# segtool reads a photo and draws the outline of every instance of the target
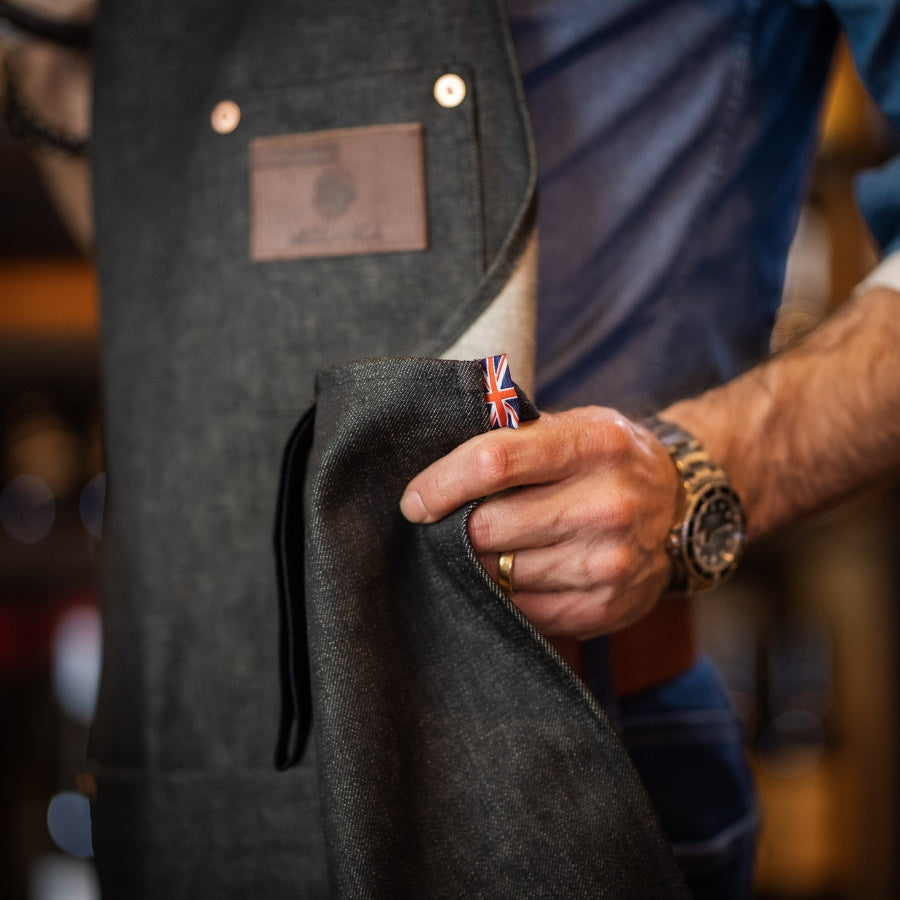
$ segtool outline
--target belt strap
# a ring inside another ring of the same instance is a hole
[[[609,636],[609,659],[614,691],[619,696],[625,696],[653,687],[682,673],[695,662],[697,654],[690,600],[683,597],[665,598],[645,617],[636,624]]]

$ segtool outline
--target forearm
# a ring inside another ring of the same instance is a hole
[[[900,470],[900,293],[875,287],[849,302],[797,347],[775,357],[733,381],[696,398],[678,402],[661,413],[696,435],[727,473],[745,504],[750,540],[831,504],[853,491]]]

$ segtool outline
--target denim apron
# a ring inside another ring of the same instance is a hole
[[[99,700],[89,748],[98,784],[92,807],[95,853],[102,889],[108,897],[237,897],[396,896],[425,885],[437,895],[505,895],[512,887],[548,897],[570,885],[603,883],[601,896],[679,895],[682,887],[640,788],[599,714],[531,634],[524,652],[542,660],[533,674],[574,716],[562,771],[571,775],[575,759],[597,757],[616,810],[641,811],[622,828],[585,794],[577,816],[600,828],[604,840],[527,856],[512,844],[525,835],[524,822],[494,820],[490,786],[445,785],[433,809],[420,806],[409,822],[374,820],[339,802],[343,791],[358,799],[388,762],[404,764],[393,785],[441,787],[438,767],[367,741],[366,730],[330,738],[335,721],[322,711],[319,762],[311,741],[295,767],[278,772],[271,761],[281,709],[277,572],[272,544],[282,454],[293,427],[314,401],[314,375],[320,368],[364,357],[436,357],[452,349],[472,352],[471,329],[491,322],[497,299],[521,296],[534,222],[534,155],[501,5],[494,2],[393,2],[389,4],[103,0],[95,45],[94,167],[109,494],[105,524],[103,592],[104,656]],[[295,228],[298,241],[316,242],[316,222],[335,220],[354,199],[355,183],[326,169],[332,151],[306,137],[338,134],[352,174],[351,142],[397,137],[425,186],[412,211],[409,247],[365,226],[343,233],[340,246],[311,253],[271,245],[281,166],[316,173],[318,220]],[[466,581],[502,610],[510,642],[519,647],[526,631],[465,557]],[[506,770],[508,759],[494,759],[488,773],[513,789],[542,792],[542,781]],[[310,653],[315,699],[330,685],[328,644]],[[521,675],[522,653],[508,648],[495,653],[504,678]],[[403,739],[423,723],[407,720],[417,709],[398,704],[382,713],[405,719]],[[372,754],[364,769],[342,767],[344,751]],[[547,791],[535,804],[566,819],[558,797]],[[539,745],[550,770],[557,764],[553,742],[545,733]],[[435,679],[422,683],[436,703],[441,694]],[[647,877],[622,868],[623,860],[646,867]],[[441,857],[442,825],[452,837]],[[520,697],[511,716],[522,728]],[[475,836],[493,836],[494,843],[478,847]]]

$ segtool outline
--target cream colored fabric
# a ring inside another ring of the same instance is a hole
[[[857,294],[867,289],[874,287],[883,287],[890,288],[896,291],[900,291],[900,251],[895,251],[882,259],[879,263],[862,281],[853,292]]]
[[[532,397],[534,392],[536,325],[537,255],[538,242],[536,228],[530,236],[525,249],[504,288],[476,320],[441,357],[445,359],[476,359],[503,353],[508,355],[511,377]]]

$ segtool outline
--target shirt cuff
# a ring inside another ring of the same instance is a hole
[[[856,287],[853,293],[857,295],[871,288],[878,287],[885,287],[900,292],[900,249],[884,257]]]

